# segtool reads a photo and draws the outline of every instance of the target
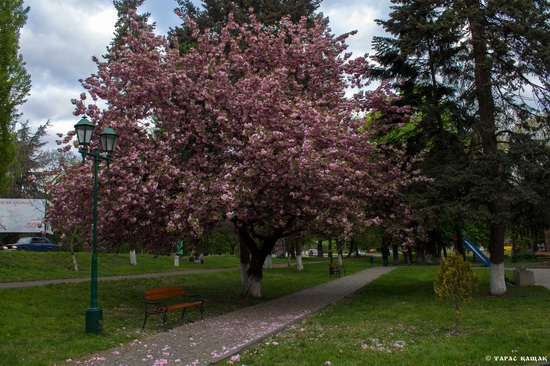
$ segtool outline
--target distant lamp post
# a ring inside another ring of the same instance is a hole
[[[75,126],[78,142],[80,147],[79,152],[82,156],[84,164],[87,155],[93,157],[94,163],[93,188],[93,226],[92,249],[91,278],[91,302],[90,306],[86,311],[86,333],[101,333],[103,325],[103,311],[98,305],[97,268],[97,207],[98,185],[98,166],[100,161],[105,160],[108,164],[111,159],[111,154],[116,148],[118,136],[114,130],[110,127],[104,130],[100,135],[100,139],[101,151],[107,154],[102,156],[97,146],[92,153],[88,151],[88,145],[90,144],[95,126],[84,116]]]

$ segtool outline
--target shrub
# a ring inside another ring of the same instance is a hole
[[[459,254],[454,255],[444,259],[438,272],[434,284],[434,288],[436,296],[442,302],[450,302],[455,311],[455,332],[459,332],[459,324],[462,313],[462,305],[471,301],[472,295],[477,289],[480,279],[473,271],[469,262],[464,261],[463,257]]]

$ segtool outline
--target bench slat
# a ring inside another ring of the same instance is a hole
[[[164,292],[166,293],[161,293],[149,295],[145,294],[145,297],[147,301],[156,300],[174,297],[179,297],[183,296],[183,293],[181,292]]]
[[[193,302],[191,303],[186,303],[171,305],[166,307],[167,310],[169,311],[178,310],[190,307],[200,306],[203,303],[199,302]]]
[[[155,295],[160,295],[164,294],[166,297],[173,296],[182,295],[184,294],[184,290],[183,286],[174,286],[172,287],[161,288],[145,290],[144,289],[143,293],[148,296]],[[177,295],[172,295],[172,294],[176,294]]]

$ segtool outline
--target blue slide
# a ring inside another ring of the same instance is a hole
[[[490,261],[487,257],[470,239],[466,237],[462,237],[462,240],[464,244],[469,250],[473,252],[476,257],[487,267],[490,267]]]

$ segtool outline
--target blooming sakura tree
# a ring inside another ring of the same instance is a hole
[[[307,28],[305,20],[296,25],[285,19],[275,26],[265,26],[252,19],[251,24],[241,26],[230,19],[220,33],[193,34],[197,43],[187,54],[181,55],[162,37],[155,36],[152,30],[133,22],[134,30],[110,63],[97,61],[99,72],[82,83],[94,101],[88,103],[85,95],[75,102],[77,115],[88,114],[101,128],[111,125],[120,134],[120,150],[110,168],[102,172],[101,238],[109,240],[145,237],[152,246],[161,248],[177,237],[199,237],[211,227],[225,220],[232,221],[252,255],[243,292],[243,297],[261,297],[262,265],[278,239],[303,231],[314,231],[344,237],[379,220],[373,208],[411,182],[410,170],[399,152],[383,144],[369,142],[370,133],[359,114],[366,109],[379,112],[376,126],[383,126],[386,118],[405,119],[407,111],[389,106],[390,96],[382,91],[358,94],[353,98],[345,98],[348,87],[363,88],[368,65],[363,57],[350,61],[350,54],[343,55],[347,35],[335,38],[321,21]],[[50,219],[55,222],[80,210],[80,192],[71,182],[85,180],[90,168],[74,167],[68,170],[64,182],[56,187],[57,198]],[[95,103],[100,98],[108,104],[101,110]],[[81,215],[72,224],[81,225],[87,219]]]

